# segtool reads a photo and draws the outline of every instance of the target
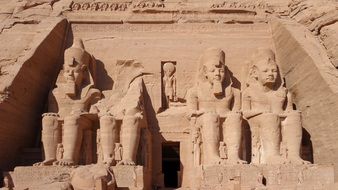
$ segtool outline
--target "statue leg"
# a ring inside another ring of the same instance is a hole
[[[234,164],[236,164],[247,163],[239,158],[239,154],[242,137],[242,125],[241,127],[242,122],[242,118],[240,113],[230,113],[226,115],[228,116],[227,117],[223,124],[223,134],[224,142],[226,143],[227,149],[228,158],[227,163]]]
[[[126,115],[123,119],[121,129],[121,134],[122,154],[122,158],[121,162],[118,163],[121,165],[136,165],[136,158],[140,137],[140,130],[139,123],[140,117],[128,115]]]
[[[116,123],[116,121],[113,116],[107,115],[100,117],[100,139],[102,154],[103,159],[103,163],[110,165],[114,164],[114,150],[115,144],[118,140],[118,131]]]
[[[220,128],[219,130],[220,123],[218,115],[215,113],[204,113],[203,116],[202,136],[203,148],[203,152],[204,164],[207,165],[219,164],[221,163],[221,159],[219,155],[219,151],[220,133]]]
[[[281,140],[280,129],[280,118],[277,114],[269,113],[265,113],[267,114],[262,114],[256,117],[259,117],[260,127],[260,135],[263,147],[263,153],[264,157],[263,159],[263,163],[272,164],[278,164],[282,163],[282,158],[280,154],[280,144]]]
[[[294,111],[287,114],[287,118],[282,122],[283,129],[282,134],[283,140],[286,144],[287,152],[287,159],[290,163],[299,164],[311,163],[301,159],[300,154],[301,143],[302,137],[302,133],[301,116],[299,112],[298,111]]]
[[[83,136],[83,130],[89,126],[90,126],[91,122],[90,120],[82,116],[78,115],[71,115],[66,117],[65,117],[64,121],[63,132],[64,132],[63,137],[63,142],[64,152],[63,159],[59,161],[55,162],[55,164],[60,165],[66,165],[64,166],[78,164],[78,163]]]
[[[262,153],[262,149],[261,145],[259,129],[259,121],[258,116],[256,116],[249,119],[248,118],[249,127],[250,125],[251,139],[251,163],[254,164],[261,164]]]
[[[45,160],[42,162],[34,164],[35,165],[52,165],[53,162],[56,161],[56,152],[58,143],[61,143],[61,127],[59,123],[58,118],[57,116],[49,116],[47,115],[42,118],[42,140],[44,151],[45,156]]]

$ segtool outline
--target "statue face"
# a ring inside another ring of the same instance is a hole
[[[68,82],[74,83],[79,86],[83,83],[82,82],[84,74],[84,66],[80,64],[70,65],[66,63],[65,62],[64,69],[64,76]]]
[[[278,68],[276,64],[273,60],[261,60],[263,61],[259,61],[256,65],[257,79],[262,85],[270,84],[274,84],[276,81],[278,73]]]
[[[205,68],[205,76],[209,82],[213,84],[215,83],[219,83],[223,82],[225,74],[225,68],[223,64],[217,60],[215,61],[210,60],[204,64]]]
[[[163,67],[164,74],[166,77],[170,77],[174,74],[175,70],[175,65],[173,63],[169,62],[168,62],[164,64]]]
[[[174,71],[172,70],[165,70],[164,72],[165,76],[169,77],[173,75]]]

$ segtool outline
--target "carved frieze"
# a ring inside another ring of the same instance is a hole
[[[133,8],[139,9],[152,8],[164,8],[166,7],[164,3],[164,0],[144,0],[146,1],[141,1],[133,5]]]
[[[115,11],[126,11],[129,7],[131,4],[131,2],[73,2],[71,5],[71,10],[74,11]]]
[[[163,0],[147,0],[143,1],[140,1],[136,3],[133,4],[132,1],[116,2],[99,1],[99,2],[86,1],[82,2],[73,2],[71,5],[71,10],[74,11],[91,11],[89,12],[96,11],[113,11],[111,12],[118,11],[127,11],[127,10],[132,8],[134,10],[144,9],[165,8],[165,5]]]

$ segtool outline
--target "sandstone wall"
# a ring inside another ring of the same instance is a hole
[[[36,25],[24,25],[20,24],[15,26],[5,33],[0,36],[0,41],[7,43],[2,43],[1,50],[2,57],[8,56],[8,54],[14,51],[17,57],[15,62],[3,65],[2,70],[2,76],[0,76],[1,84],[1,95],[2,99],[0,102],[0,150],[1,154],[0,161],[0,169],[7,170],[18,164],[22,148],[31,147],[36,143],[41,123],[41,114],[44,110],[46,98],[49,90],[53,85],[57,73],[60,68],[65,33],[67,26],[67,21],[63,19],[54,18],[56,19],[48,19]]]
[[[177,61],[177,75],[180,97],[184,98],[186,91],[194,81],[199,56],[204,47],[215,46],[223,48],[227,54],[227,63],[240,82],[244,83],[246,71],[243,65],[257,47],[274,47],[287,85],[295,96],[296,105],[303,113],[304,128],[310,133],[313,146],[315,163],[337,163],[338,146],[335,142],[338,136],[337,124],[338,122],[337,71],[332,65],[337,66],[337,3],[332,0],[308,0],[302,1],[290,0],[267,0],[261,2],[269,4],[256,12],[252,10],[239,12],[227,10],[229,4],[219,1],[220,9],[215,11],[210,8],[213,1],[179,0],[166,0],[166,8],[133,10],[110,12],[83,10],[72,10],[70,0],[28,0],[7,2],[0,7],[1,33],[0,37],[1,51],[0,63],[2,67],[0,73],[0,168],[5,169],[15,165],[22,147],[29,147],[39,140],[37,136],[39,129],[46,96],[53,83],[62,63],[62,51],[71,44],[72,37],[83,37],[88,51],[96,57],[102,74],[99,79],[100,87],[108,97],[113,84],[111,77],[116,59],[137,59],[144,63],[145,71],[149,72],[144,81],[155,113],[161,105],[160,99],[161,61]],[[59,17],[65,17],[73,22],[69,35],[65,34],[67,22]],[[283,18],[283,20],[274,20],[271,32],[266,18]],[[237,5],[231,9],[241,8],[241,0]],[[158,125],[154,117],[153,126]],[[63,46],[65,40],[67,45]],[[155,168],[160,172],[160,168]]]
[[[338,133],[337,125],[338,119],[337,111],[338,113],[338,85],[337,81],[338,73],[330,62],[324,48],[318,42],[304,26],[291,21],[280,20],[274,22],[273,29],[273,36],[278,59],[280,64],[281,70],[286,80],[287,87],[294,95],[296,105],[299,110],[302,111],[303,127],[309,132],[313,146],[314,162],[318,164],[331,163],[336,164],[338,161],[338,156],[336,153],[338,149],[337,139]],[[336,178],[337,180],[338,169],[335,165]]]

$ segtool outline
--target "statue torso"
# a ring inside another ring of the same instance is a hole
[[[264,91],[257,88],[254,89],[253,87],[248,87],[247,92],[247,96],[249,96],[251,104],[251,109],[254,110],[270,113],[276,113],[278,114],[283,112],[284,110],[284,106],[286,99],[286,90],[285,88],[281,88],[277,90],[273,90],[265,92]]]
[[[63,119],[66,116],[71,114],[74,110],[83,110],[88,112],[89,111],[87,107],[86,109],[85,106],[83,102],[83,99],[78,93],[76,97],[71,97],[66,94],[64,89],[61,86],[54,89],[53,88],[52,94],[55,99],[55,100],[57,107],[57,113],[61,116],[59,117]]]
[[[199,110],[206,112],[212,112],[221,113],[225,111],[229,111],[231,110],[230,106],[234,96],[231,87],[227,87],[231,89],[225,90],[225,94],[221,96],[216,97],[213,92],[212,86],[206,83],[204,84],[200,84],[197,88],[198,106]]]

